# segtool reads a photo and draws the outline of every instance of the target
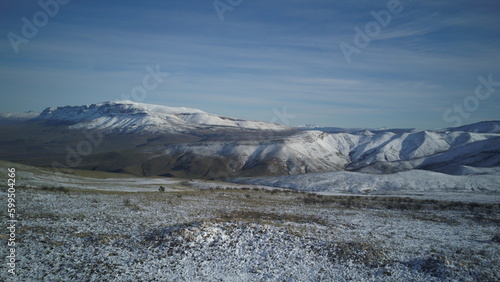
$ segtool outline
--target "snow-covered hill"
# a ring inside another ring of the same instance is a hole
[[[230,167],[229,176],[234,172],[247,170],[258,169],[264,174],[298,174],[318,171],[343,170],[349,163],[349,149],[353,145],[348,135],[344,138],[335,138],[335,136],[318,131],[300,132],[286,138],[279,138],[268,140],[253,140],[233,142],[213,141],[179,144],[159,148],[158,155],[168,155],[191,154],[201,158],[221,157],[230,160]]]
[[[239,172],[259,168],[267,174],[300,174],[314,172],[337,171],[348,170],[369,173],[391,173],[415,169],[422,169],[443,172],[449,174],[468,174],[472,169],[463,169],[464,165],[472,168],[495,167],[500,167],[500,134],[494,133],[476,133],[460,131],[423,131],[413,130],[396,133],[390,130],[382,131],[372,131],[366,130],[354,133],[328,133],[313,130],[299,132],[285,138],[277,138],[270,140],[251,140],[234,142],[212,141],[178,144],[157,148],[155,155],[177,155],[190,154],[199,159],[217,157],[228,159],[230,163],[227,174],[239,174]]]
[[[365,172],[376,173],[396,172],[416,168],[427,169],[439,171],[446,168],[449,172],[455,166],[468,165],[478,167],[487,167],[500,166],[500,134],[480,133],[457,131],[449,132],[416,131],[409,133],[396,134],[391,132],[380,132],[373,134],[356,135],[359,137],[357,145],[351,151],[351,162],[347,169]]]
[[[367,193],[394,192],[484,192],[500,192],[500,169],[492,170],[490,168],[489,175],[463,175],[457,176],[428,171],[418,170],[412,170],[390,174],[370,174],[344,171],[319,173],[246,179],[234,179],[234,182],[269,186],[307,191],[322,192]]]
[[[210,178],[214,175],[228,177],[286,175],[333,171],[352,171],[375,174],[393,173],[415,169],[427,170],[455,175],[470,174],[483,169],[500,167],[500,121],[487,121],[455,128],[438,130],[396,129],[362,129],[316,128],[312,126],[294,129],[276,124],[225,117],[190,108],[178,108],[124,101],[79,106],[70,106],[45,109],[25,131],[19,128],[20,136],[12,136],[3,153],[12,156],[11,160],[31,158],[26,152],[31,152],[40,166],[40,154],[65,148],[72,139],[78,145],[81,129],[100,130],[109,137],[103,139],[106,144],[95,148],[94,152],[108,153],[116,151],[130,150],[120,155],[121,163],[112,162],[108,154],[87,156],[81,168],[114,171],[124,171],[135,174],[150,175],[171,175],[183,177],[201,177]],[[54,130],[56,137],[43,136],[45,140],[35,144],[47,126],[65,126],[64,130]],[[45,125],[39,133],[32,133],[40,121]],[[67,158],[67,152],[63,150],[62,155],[55,159],[59,162]],[[54,160],[49,156],[45,165],[51,165]],[[126,138],[116,137],[116,134],[128,134]]]
[[[116,101],[80,106],[69,106],[45,109],[40,115],[38,119],[63,122],[69,124],[71,129],[95,129],[102,130],[109,133],[166,133],[190,131],[209,126],[212,127],[220,127],[239,128],[259,130],[283,130],[288,128],[276,124],[225,117],[209,113],[196,109],[181,107],[171,107],[140,103],[129,101]]]

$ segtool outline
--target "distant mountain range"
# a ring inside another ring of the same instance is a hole
[[[71,167],[84,169],[123,172],[146,176],[155,175],[204,178],[226,178],[246,176],[294,175],[315,172],[352,171],[373,174],[401,172],[414,169],[425,170],[457,175],[472,174],[491,168],[500,167],[500,121],[488,121],[460,127],[440,130],[392,129],[354,129],[305,127],[293,128],[271,123],[226,117],[188,108],[177,108],[123,101],[88,105],[47,108],[42,113],[0,114],[0,159],[40,166]]]
[[[47,108],[37,116],[31,116],[25,113],[20,115],[10,114],[10,118],[17,118],[28,117],[40,120],[53,121],[67,123],[70,129],[78,130],[83,129],[96,129],[106,133],[173,133],[191,131],[208,127],[237,128],[267,130],[282,130],[286,128],[276,124],[225,117],[207,113],[197,109],[178,107],[171,107],[139,103],[128,101],[117,101],[81,106],[67,106],[63,107]]]

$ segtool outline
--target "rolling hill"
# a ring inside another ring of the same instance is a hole
[[[226,117],[190,108],[177,108],[123,101],[87,105],[48,108],[39,114],[20,115],[4,114],[0,116],[1,135],[0,159],[40,166],[67,167],[115,172],[124,172],[145,176],[153,175],[204,178],[224,178],[261,176],[292,175],[321,172],[346,171],[374,174],[396,173],[416,169],[455,175],[472,174],[485,169],[500,167],[500,121],[491,121],[440,130],[394,129],[339,129],[322,131],[317,128],[292,128],[270,123]]]

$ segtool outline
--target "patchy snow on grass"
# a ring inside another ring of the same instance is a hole
[[[343,171],[271,177],[243,178],[230,179],[233,181],[239,183],[277,187],[328,194],[343,193],[381,195],[401,195],[433,198],[437,197],[443,199],[447,194],[449,199],[473,197],[472,201],[482,199],[491,202],[500,202],[500,175],[496,174],[484,175],[451,175],[428,171],[418,170],[411,170],[392,174],[369,174]]]
[[[374,201],[371,197],[344,198],[260,190],[196,190],[165,193],[128,193],[76,190],[66,193],[55,190],[19,188],[15,197],[19,205],[18,218],[17,275],[15,280],[10,279],[3,263],[0,275],[2,281],[321,281],[439,281],[448,280],[471,281],[494,281],[500,279],[500,272],[496,266],[500,256],[500,244],[494,238],[498,237],[499,206],[475,206],[471,209],[450,209],[439,206],[417,207],[418,201],[404,210],[396,207],[405,203],[391,198],[376,200],[395,207],[390,209],[369,204]],[[6,244],[1,244],[1,251],[5,252]],[[357,202],[341,204],[345,200]]]
[[[163,186],[167,192],[175,190],[183,180],[160,177],[137,177],[130,175],[124,175],[113,173],[94,172],[98,177],[87,176],[78,174],[81,171],[64,169],[41,168],[18,164],[0,161],[0,168],[7,170],[7,167],[16,167],[17,173],[17,186],[34,188],[53,189],[57,188],[71,190],[77,189],[84,190],[118,191],[123,192],[151,192],[158,191],[159,187]],[[92,174],[92,172],[86,172],[86,174]]]
[[[476,203],[470,192],[418,189],[414,191],[380,189],[377,193],[349,194],[336,192],[308,193],[260,185],[236,184],[213,181],[158,178],[136,178],[125,175],[72,170],[56,170],[17,165],[16,212],[16,279],[6,271],[6,264],[1,264],[0,281],[350,281],[499,281],[500,273],[497,264],[500,258],[500,205],[495,191],[476,191],[473,195],[482,195],[481,201]],[[466,198],[465,202],[449,202],[451,192]],[[1,253],[7,253],[7,234],[1,235]],[[327,186],[328,180],[315,179],[311,183]],[[7,199],[6,191],[0,189],[0,198]],[[422,195],[433,196],[431,200],[417,199]],[[165,186],[167,193],[159,192],[158,186]],[[0,166],[7,167],[12,163],[0,162]]]

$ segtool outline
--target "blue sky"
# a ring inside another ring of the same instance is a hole
[[[90,1],[72,0],[64,4],[48,0],[42,2],[58,3],[58,11],[51,16],[35,1],[3,1],[0,5],[0,96],[0,112],[40,111],[49,106],[79,105],[128,98],[133,100],[132,91],[142,84],[150,66],[170,75],[135,100],[146,103],[197,108],[222,115],[297,125],[314,123],[323,126],[354,127],[394,127],[440,128],[500,118],[500,1],[306,1],[216,0],[232,9],[223,13],[222,21],[211,0],[195,1]],[[38,33],[31,38],[23,37],[23,16],[32,24],[34,15],[38,15]],[[369,38],[369,46],[355,43],[356,26]],[[347,59],[341,47],[342,41],[357,49]],[[375,21],[372,11],[381,15],[390,15],[383,26]],[[293,117],[283,121],[275,113],[285,109]],[[480,86],[479,76],[492,82],[489,88]],[[11,43],[13,34],[19,36]],[[474,93],[478,86],[481,95]],[[48,20],[44,23],[43,12]]]

